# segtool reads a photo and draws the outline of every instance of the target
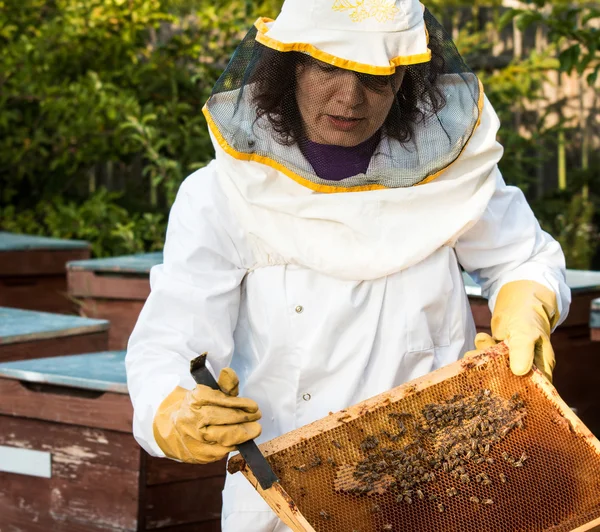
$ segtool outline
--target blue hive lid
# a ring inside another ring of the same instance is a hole
[[[0,231],[0,252],[7,251],[38,250],[54,250],[77,249],[85,249],[89,248],[89,243],[82,240],[76,240],[53,238],[4,232]]]
[[[0,307],[0,345],[83,334],[88,334],[108,330],[110,324],[109,320],[85,318],[78,316],[19,309],[4,307]]]
[[[140,274],[147,274],[153,266],[163,263],[163,252],[156,252],[154,253],[149,253],[129,255],[107,258],[72,261],[67,263],[68,270],[79,270],[103,272]]]
[[[90,390],[128,394],[124,361],[126,351],[109,351],[103,352],[55,357],[42,358],[0,363],[0,377],[14,379],[31,383],[39,383],[57,385]]]

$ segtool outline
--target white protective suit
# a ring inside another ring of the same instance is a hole
[[[503,151],[495,139],[498,127],[497,117],[486,99],[480,124],[458,160],[436,179],[422,186],[321,195],[299,184],[267,165],[233,159],[215,142],[217,160],[190,176],[182,185],[170,216],[163,264],[151,270],[151,292],[131,338],[127,355],[128,385],[135,409],[134,436],[151,455],[164,456],[153,437],[152,421],[159,404],[177,386],[194,388],[188,361],[207,350],[215,376],[222,367],[233,366],[241,381],[240,395],[256,400],[263,414],[261,443],[460,359],[473,345],[475,332],[459,264],[480,282],[492,308],[501,285],[522,278],[542,283],[556,293],[562,322],[566,316],[571,296],[564,280],[564,256],[557,242],[542,231],[520,189],[505,185],[496,165]],[[240,473],[226,478],[222,518],[224,532],[287,530]]]

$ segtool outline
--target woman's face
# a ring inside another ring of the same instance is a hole
[[[355,146],[367,140],[377,132],[385,122],[405,72],[405,68],[398,68],[393,76],[368,76],[370,89],[361,81],[355,72],[335,67],[316,60],[310,60],[297,66],[296,99],[308,139],[316,143],[349,147]]]

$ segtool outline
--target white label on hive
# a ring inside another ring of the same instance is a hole
[[[51,478],[51,453],[36,450],[24,449],[0,445],[0,472],[6,472],[45,478]]]

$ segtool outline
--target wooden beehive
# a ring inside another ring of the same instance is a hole
[[[69,261],[85,259],[90,257],[89,243],[83,241],[59,239],[0,232],[0,306],[14,307],[51,312],[74,313],[77,309],[67,296],[66,265]]]
[[[507,347],[500,345],[473,359],[459,361],[383,394],[259,446],[281,481],[268,490],[262,489],[240,455],[230,459],[229,472],[241,471],[280,517],[293,531],[344,531],[369,532],[393,530],[461,532],[600,531],[600,444],[536,369],[523,378],[510,373]]]
[[[600,272],[575,270],[567,270],[566,280],[572,292],[572,302],[568,317],[554,332],[551,340],[555,352],[557,363],[554,373],[554,384],[561,396],[596,436],[600,436],[600,398],[596,392],[600,387],[600,353],[598,345],[593,343],[590,337],[590,305],[594,298],[600,297]],[[491,314],[488,307],[488,301],[481,296],[481,289],[468,275],[462,274],[465,284],[476,326],[478,332],[490,332]]]
[[[150,293],[149,274],[152,267],[162,262],[162,253],[149,253],[108,258],[70,262],[67,266],[68,287],[69,295],[78,302],[80,314],[89,317],[106,319],[110,321],[109,349],[114,350],[125,349],[129,338],[146,299]]]
[[[90,319],[69,315],[0,307],[0,362],[92,352],[107,349],[109,324],[107,320]]]
[[[36,532],[81,532],[106,531],[120,532],[154,530],[165,532],[218,532],[220,528],[221,494],[225,475],[225,462],[199,466],[151,457],[141,449],[132,436],[132,407],[127,391],[124,361],[125,353],[121,351],[32,360],[0,364],[0,530]]]

